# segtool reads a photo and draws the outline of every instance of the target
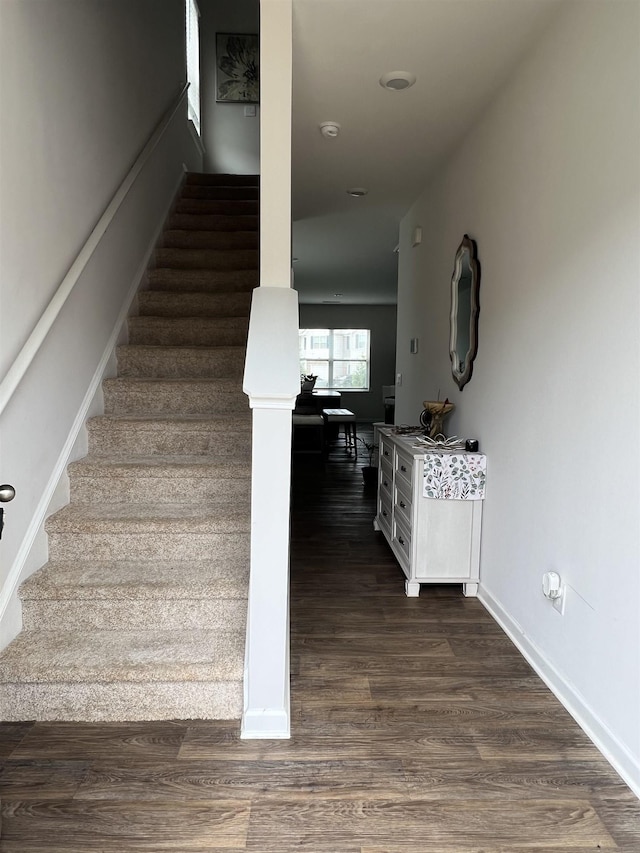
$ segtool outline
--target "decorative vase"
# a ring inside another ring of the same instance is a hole
[[[424,410],[420,415],[420,423],[424,427],[428,437],[433,438],[440,434],[445,435],[443,423],[444,418],[456,407],[447,400],[443,401],[423,401]]]

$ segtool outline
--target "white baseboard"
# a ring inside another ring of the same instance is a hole
[[[109,338],[51,474],[0,593],[0,649],[7,645],[21,630],[21,606],[17,594],[20,584],[46,561],[39,548],[38,560],[29,561],[35,543],[45,537],[44,526],[46,518],[60,507],[58,489],[70,461],[81,431],[84,427],[96,395],[101,392],[101,385],[128,314],[164,226],[166,216],[164,213],[155,230],[142,260],[133,277],[128,291]],[[181,171],[173,191],[175,196],[183,182],[184,175]]]
[[[605,758],[640,800],[640,763],[635,758],[593,711],[581,693],[570,684],[541,651],[525,634],[520,625],[508,615],[497,600],[481,585],[478,598],[490,614],[503,629],[528,662]]]
[[[284,710],[263,709],[247,711],[243,714],[240,739],[290,739],[290,725],[289,714]]]

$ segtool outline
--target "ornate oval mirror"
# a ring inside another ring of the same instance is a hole
[[[471,377],[478,346],[478,332],[480,265],[477,256],[477,247],[475,241],[465,234],[456,254],[451,286],[450,345],[450,355],[454,379],[461,391]]]

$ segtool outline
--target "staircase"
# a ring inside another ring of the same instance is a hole
[[[241,391],[251,290],[258,284],[258,181],[257,177],[190,174],[169,221],[137,302],[137,313],[129,318],[129,344],[117,348],[118,377],[104,381],[104,415],[88,421],[89,455],[69,465],[71,503],[47,519],[50,561],[21,587],[24,631],[0,654],[0,720],[76,720],[239,719],[242,709],[242,683],[249,566],[251,422],[247,399]]]

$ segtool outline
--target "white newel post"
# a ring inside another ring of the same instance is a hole
[[[244,686],[243,738],[286,738],[290,736],[289,649],[289,546],[290,532],[291,414],[300,387],[298,351],[298,295],[291,287],[291,0],[261,0],[261,141],[260,286],[253,294],[243,389],[249,397],[253,418],[251,528],[251,559]]]

